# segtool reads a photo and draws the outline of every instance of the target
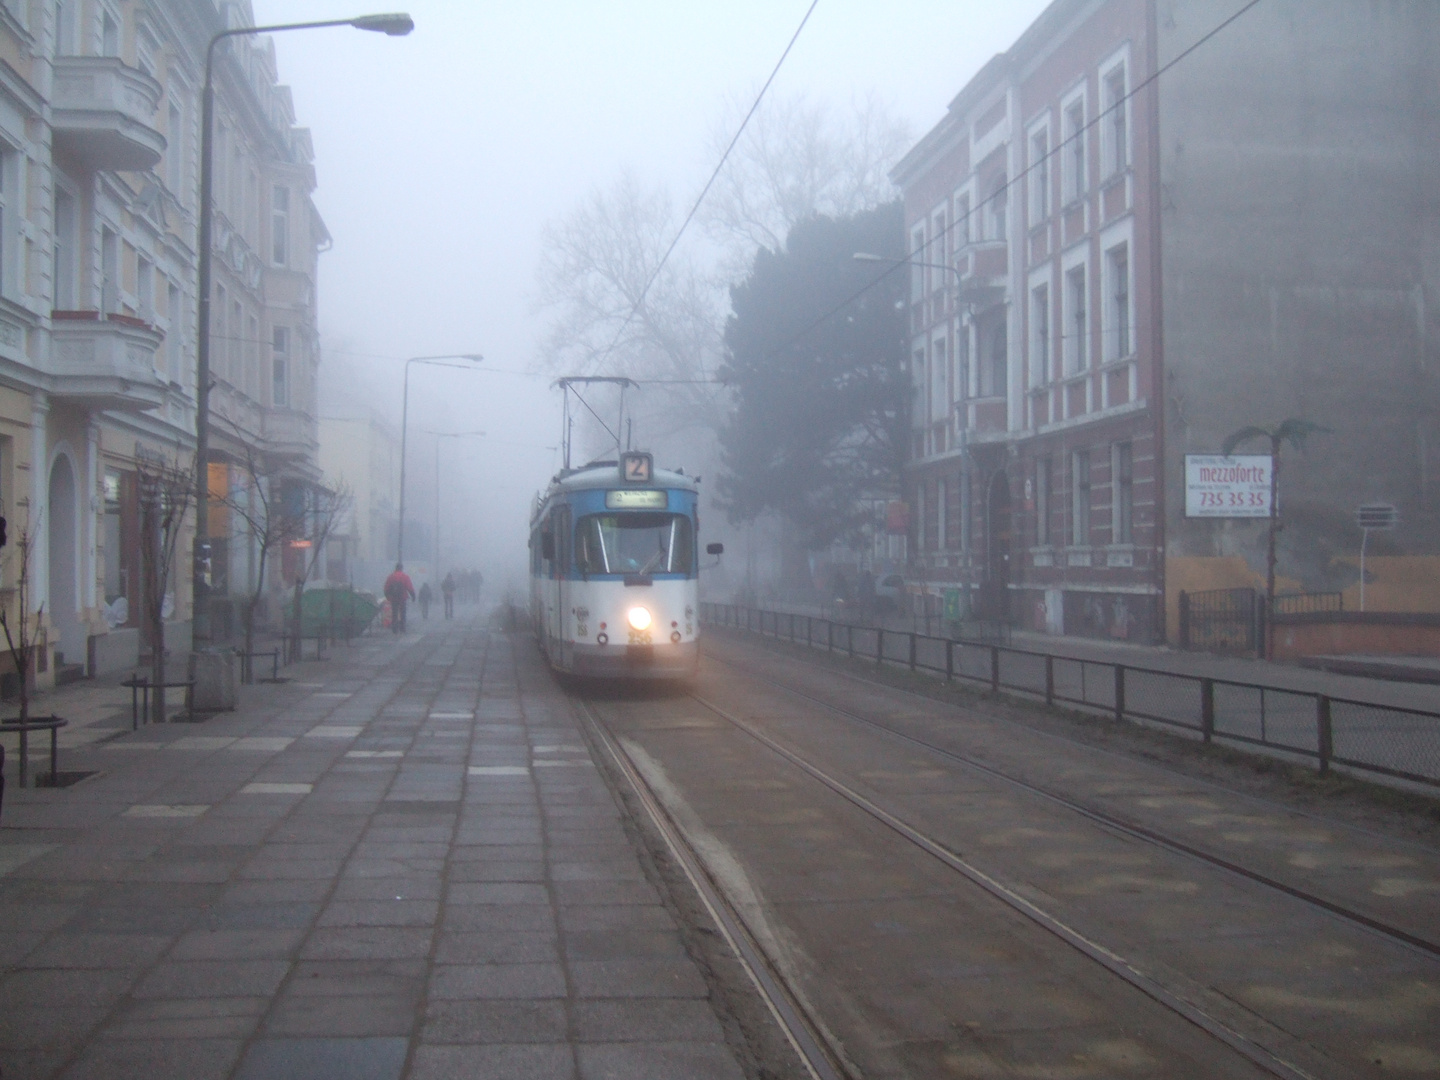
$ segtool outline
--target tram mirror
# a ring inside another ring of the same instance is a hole
[[[724,549],[723,543],[715,542],[707,545],[706,552],[709,555],[713,555],[717,556],[722,554]]]
[[[553,560],[555,556],[555,542],[553,533],[547,533],[542,534],[542,557],[547,560]]]

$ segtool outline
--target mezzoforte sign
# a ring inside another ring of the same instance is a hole
[[[1271,475],[1272,461],[1270,455],[1244,455],[1227,457],[1218,455],[1185,455],[1186,490],[1186,516],[1205,518],[1266,518],[1270,516]]]

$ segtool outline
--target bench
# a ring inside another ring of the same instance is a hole
[[[27,736],[30,731],[50,730],[50,747],[51,781],[53,786],[58,778],[58,729],[69,724],[65,719],[53,717],[33,718],[24,723],[13,721],[0,722],[0,733],[17,733],[21,734],[19,773],[21,787],[26,786],[26,776],[28,765],[28,741]],[[0,772],[0,799],[3,799],[3,772]],[[4,756],[3,747],[0,747],[0,770],[3,770]]]
[[[132,730],[138,730],[143,698],[143,710],[146,724],[150,722],[150,691],[157,686],[161,689],[186,688],[186,708],[189,709],[189,703],[195,684],[195,680],[167,680],[156,685],[149,677],[136,675],[122,681],[121,685],[130,688],[132,692]]]

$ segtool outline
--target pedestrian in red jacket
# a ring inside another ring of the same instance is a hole
[[[391,628],[394,633],[399,634],[405,630],[405,615],[407,600],[417,597],[411,578],[404,572],[402,563],[397,563],[394,572],[385,580],[383,592],[391,607]]]

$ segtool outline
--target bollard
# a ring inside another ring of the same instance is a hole
[[[954,640],[946,638],[946,681],[949,682],[953,681],[954,675]]]
[[[1045,657],[1045,701],[1047,706],[1053,706],[1054,702],[1054,656],[1047,654]]]
[[[1125,669],[1123,665],[1116,664],[1114,670],[1114,717],[1117,722],[1123,722],[1125,707]]]
[[[1206,678],[1201,680],[1201,709],[1202,741],[1209,744],[1213,738],[1215,722],[1214,699],[1214,683],[1212,679]]]
[[[1318,763],[1319,775],[1328,775],[1333,754],[1333,734],[1331,712],[1331,699],[1325,695],[1318,695],[1316,699]]]
[[[998,693],[1000,686],[1000,674],[999,651],[998,646],[990,646],[991,660],[991,693]]]

